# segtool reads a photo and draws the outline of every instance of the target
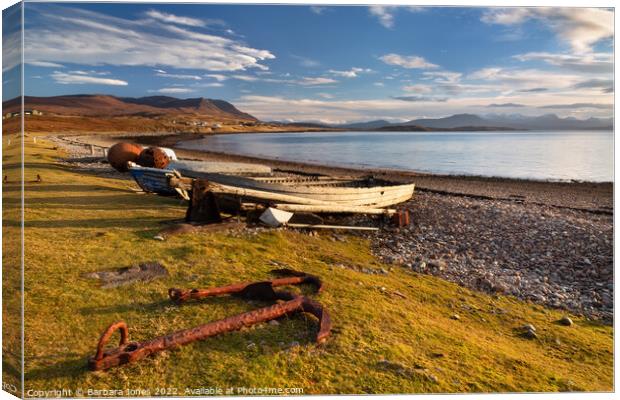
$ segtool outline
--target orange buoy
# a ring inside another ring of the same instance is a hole
[[[121,172],[126,172],[128,169],[127,164],[129,161],[136,162],[143,148],[137,144],[125,142],[121,142],[110,147],[107,156],[108,161],[113,168]]]

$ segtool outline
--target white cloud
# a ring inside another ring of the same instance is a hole
[[[149,90],[149,92],[153,92],[165,94],[178,94],[189,93],[194,92],[194,89],[189,88],[177,87],[165,87],[167,88],[163,88],[156,90]]]
[[[390,29],[394,27],[394,17],[395,13],[399,10],[406,10],[410,12],[419,12],[425,9],[423,7],[415,6],[390,6],[374,5],[369,7],[369,13],[378,19],[380,24],[386,28]]]
[[[320,66],[319,62],[313,59],[306,57],[295,55],[291,55],[292,58],[298,61],[299,65],[303,67],[310,68],[314,68]]]
[[[601,40],[613,37],[614,31],[614,10],[600,8],[562,7],[547,7],[531,8],[515,7],[513,8],[496,8],[488,10],[482,15],[482,21],[490,24],[511,25],[518,25],[530,20],[537,20],[554,31],[560,40],[567,42],[575,52],[581,53],[590,52],[592,46]]]
[[[43,61],[38,61],[34,60],[36,61],[30,61],[26,64],[38,67],[60,68],[64,68],[64,65],[56,63]]]
[[[36,61],[71,63],[91,65],[146,66],[162,68],[166,67],[218,71],[240,71],[250,68],[267,69],[260,62],[276,58],[272,53],[266,50],[252,48],[234,39],[197,32],[191,26],[187,29],[157,20],[133,20],[70,7],[46,5],[33,9],[31,16],[36,22],[26,31],[25,54],[27,62]]]
[[[156,73],[156,76],[177,79],[199,80],[202,80],[202,77],[196,75],[182,74],[172,74],[165,72],[160,72]]]
[[[387,64],[392,65],[400,66],[404,68],[413,69],[429,69],[436,68],[439,66],[429,62],[420,56],[413,55],[409,56],[405,56],[393,53],[389,53],[378,58]]]
[[[296,83],[300,85],[307,86],[323,85],[328,84],[337,83],[338,81],[330,78],[320,77],[305,77],[300,80],[295,82]]]
[[[320,92],[322,93],[317,93],[317,97],[318,96],[325,99],[330,99],[334,98],[334,96],[328,93]]]
[[[373,85],[379,87],[383,87],[385,86],[383,82],[374,82]]]
[[[417,84],[413,85],[408,85],[403,87],[402,89],[407,92],[420,93],[425,93],[425,94],[434,92],[433,91],[433,87],[431,85],[421,84]]]
[[[468,79],[494,82],[498,82],[515,89],[530,89],[538,87],[542,84],[547,88],[556,88],[554,89],[568,88],[576,84],[580,79],[580,75],[570,74],[565,74],[551,71],[532,69],[512,69],[496,67],[490,67],[475,71],[467,76]]]
[[[456,83],[461,79],[462,75],[461,73],[448,71],[426,71],[422,73],[424,79],[432,80],[438,83]]]
[[[363,73],[368,73],[372,72],[372,70],[367,68],[362,68],[354,67],[349,70],[342,71],[338,70],[328,70],[328,72],[334,75],[342,77],[351,78],[355,78],[359,76],[358,74]]]
[[[167,23],[171,23],[190,26],[195,27],[200,27],[205,25],[205,23],[198,19],[187,17],[178,16],[171,14],[162,12],[155,10],[150,10],[146,12],[146,15],[150,17]]]
[[[219,82],[213,82],[211,83],[203,83],[194,85],[192,86],[199,87],[222,87],[225,85]]]
[[[328,9],[326,7],[314,6],[310,6],[310,11],[314,13],[315,14],[320,15]]]
[[[232,75],[231,77],[234,79],[250,82],[260,81],[259,80],[261,79],[255,76],[246,75],[242,75],[238,74],[239,75]]]
[[[125,86],[129,84],[126,81],[117,79],[104,78],[86,75],[80,71],[74,71],[78,73],[73,74],[69,73],[64,73],[59,71],[55,71],[50,75],[54,81],[60,84],[95,84],[102,85]]]
[[[543,111],[538,107],[550,104],[561,104],[566,101],[566,96],[562,94],[535,96],[525,94],[521,96],[482,96],[466,98],[444,97],[437,96],[431,97],[399,96],[403,99],[390,98],[386,99],[357,99],[345,100],[339,99],[289,98],[277,96],[246,95],[235,101],[235,105],[241,109],[264,120],[323,121],[327,122],[358,121],[367,121],[375,119],[393,119],[410,120],[419,117],[441,117],[465,112],[482,114],[489,113],[489,100],[498,104],[506,103],[523,104],[517,111],[525,115],[540,115]],[[599,103],[609,103],[609,99],[598,101],[588,96],[577,96],[570,97],[576,104]],[[589,108],[589,114],[596,116],[609,116],[609,109],[601,108]],[[553,110],[560,116],[574,115],[574,110],[568,108]]]
[[[576,71],[591,73],[612,73],[614,64],[613,55],[610,53],[599,53],[575,54],[559,53],[537,52],[530,52],[528,53],[512,56],[516,59],[523,62],[530,61],[541,61],[551,65]]]
[[[219,74],[207,74],[206,76],[210,78],[212,78],[218,81],[224,81],[228,79],[225,75]]]

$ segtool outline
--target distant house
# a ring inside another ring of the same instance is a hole
[[[212,128],[214,129],[218,129],[222,127],[223,126],[219,123],[214,123],[213,125],[212,123]]]

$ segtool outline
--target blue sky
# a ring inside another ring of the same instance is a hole
[[[158,95],[225,99],[262,119],[338,122],[384,118],[394,120],[442,116],[458,113],[517,113],[535,115],[550,113],[581,118],[612,115],[613,100],[613,11],[601,9],[535,8],[435,8],[375,6],[302,6],[163,4],[78,4],[26,3],[25,22],[26,94],[40,96],[83,93],[101,93],[133,97]],[[3,68],[6,74],[11,68],[10,61]]]

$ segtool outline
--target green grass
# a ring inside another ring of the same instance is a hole
[[[295,231],[267,231],[259,234],[216,232],[200,232],[171,237],[163,242],[151,239],[167,220],[182,218],[186,209],[176,200],[134,193],[134,183],[88,175],[56,163],[58,152],[42,140],[26,148],[26,181],[40,174],[44,182],[26,184],[25,357],[26,390],[77,389],[146,389],[153,396],[157,388],[174,388],[183,396],[186,388],[233,387],[299,387],[307,394],[332,393],[504,392],[511,391],[613,390],[613,328],[575,317],[575,327],[564,327],[556,323],[563,313],[507,297],[496,297],[474,292],[434,277],[410,273],[395,266],[388,275],[369,275],[336,266],[340,264],[370,268],[388,268],[371,255],[368,241],[349,235],[344,242],[334,241],[329,231],[312,237]],[[273,260],[322,277],[328,283],[323,293],[315,297],[330,311],[335,331],[323,347],[313,343],[317,322],[310,316],[294,315],[275,326],[266,324],[202,341],[106,372],[91,372],[85,367],[105,326],[122,319],[129,325],[130,340],[143,340],[245,311],[257,306],[231,297],[216,298],[175,306],[166,297],[168,287],[206,287],[269,278]],[[113,289],[103,289],[81,274],[151,260],[161,261],[170,271],[169,278]],[[17,229],[18,184],[4,184],[4,229]],[[538,328],[539,340],[519,338],[515,328],[530,322]],[[393,295],[396,290],[407,297]],[[460,320],[450,318],[458,313]]]

